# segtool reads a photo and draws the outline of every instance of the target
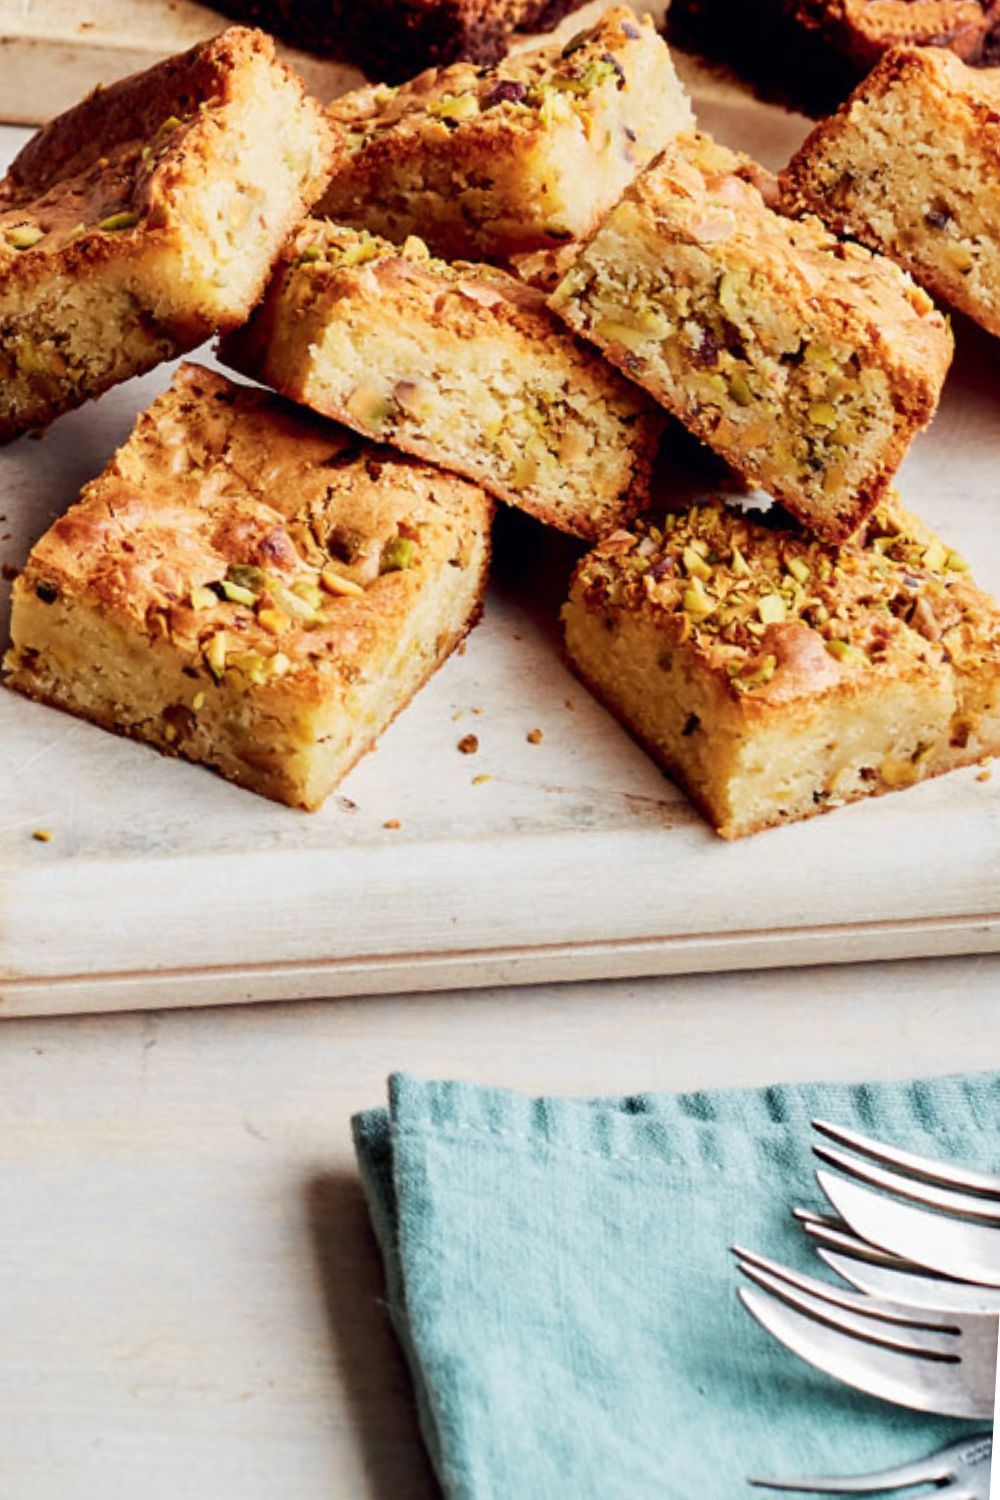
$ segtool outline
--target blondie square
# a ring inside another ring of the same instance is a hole
[[[663,419],[657,405],[573,335],[546,307],[544,293],[493,267],[431,259],[423,242],[412,237],[402,246],[324,221],[308,219],[284,251],[264,302],[247,325],[225,339],[220,354],[224,362],[329,417],[477,481],[496,496],[561,529],[593,540],[645,507],[650,471]]]
[[[669,51],[648,19],[640,23],[629,9],[619,6],[563,47],[549,46],[519,54],[486,71],[465,63],[425,72],[395,91],[383,85],[363,89],[334,102],[329,112],[347,133],[347,153],[316,211],[339,222],[370,230],[399,243],[410,233],[423,237],[435,253],[450,259],[496,260],[581,237],[590,231],[635,174],[673,134],[692,125],[691,107],[675,73]]]
[[[954,347],[947,325],[924,292],[891,261],[836,238],[815,219],[795,221],[770,209],[756,184],[754,164],[701,136],[684,136],[671,143],[613,209],[550,298],[549,305],[719,453],[751,487],[762,487],[826,541],[840,541],[855,531],[882,496],[915,434],[930,422]]]
[[[0,442],[200,343],[215,329],[239,324],[259,296],[277,249],[324,185],[336,153],[336,133],[320,106],[306,96],[299,79],[275,59],[273,44],[263,33],[235,28],[147,71],[100,90],[38,132],[17,157],[0,186]]]
[[[487,570],[491,503],[479,487],[374,446],[259,389],[240,387],[195,365],[182,365],[168,390],[138,420],[130,439],[64,517],[38,542],[13,590],[12,647],[6,659],[8,687],[174,754],[206,764],[240,785],[282,802],[313,810],[468,631],[478,615]]]
[[[568,652],[577,671],[671,775],[682,784],[724,838],[735,838],[904,786],[1000,752],[1000,610],[973,584],[964,561],[889,496],[853,540],[838,548],[821,543],[787,522],[753,519],[715,501],[610,536],[579,565],[563,614]]]
[[[816,213],[833,229],[893,258],[936,296],[951,303],[994,334],[1000,334],[1000,70],[972,69],[950,53],[936,49],[903,48],[889,53],[840,110],[811,134],[781,177],[787,207]]]

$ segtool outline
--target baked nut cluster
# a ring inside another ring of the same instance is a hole
[[[895,48],[778,177],[699,131],[663,38],[620,5],[571,40],[482,67],[459,61],[396,86],[380,80],[322,111],[276,61],[269,38],[239,29],[84,102],[29,143],[0,188],[0,437],[37,425],[218,330],[220,359],[270,391],[184,364],[102,473],[35,546],[14,590],[6,685],[297,807],[314,809],[474,624],[483,605],[495,498],[593,546],[576,568],[562,616],[569,662],[689,793],[723,837],[738,838],[1000,754],[1000,615],[959,554],[905,510],[891,486],[912,440],[933,418],[954,348],[934,293],[1000,333],[1000,96],[996,79],[960,60],[986,44],[957,1],[951,46]],[[673,416],[725,461],[749,490],[743,507],[712,498],[680,510],[655,482],[657,447]],[[817,16],[816,38],[833,47],[835,9],[852,58],[904,16],[888,2],[773,0],[753,13]],[[904,7],[915,29],[939,6]]]

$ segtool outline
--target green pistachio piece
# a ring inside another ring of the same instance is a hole
[[[728,385],[729,394],[738,405],[745,407],[751,405],[754,399],[754,394],[745,375],[737,371],[729,376]]]
[[[832,639],[825,643],[827,652],[838,660],[847,663],[859,660],[862,654],[848,642],[838,639]]]
[[[45,231],[34,225],[23,224],[14,226],[5,232],[5,239],[12,248],[19,250],[30,249],[45,237]]]
[[[388,542],[381,553],[380,572],[403,571],[409,568],[413,557],[414,548],[412,540],[401,536],[397,536]]]
[[[205,660],[215,680],[219,682],[224,674],[227,654],[227,635],[225,631],[219,630],[211,637],[205,648]]]
[[[252,591],[226,579],[220,582],[219,586],[224,597],[231,602],[248,606],[253,606],[256,596]]]
[[[763,625],[777,624],[785,621],[787,617],[787,609],[785,601],[780,595],[774,593],[762,596],[758,603],[758,616]]]
[[[838,419],[836,409],[831,402],[815,402],[809,408],[808,415],[810,424],[827,428],[836,427]]]
[[[135,227],[139,222],[139,215],[132,211],[121,211],[104,218],[97,226],[99,230],[107,232],[119,232]]]
[[[266,585],[266,580],[263,570],[254,565],[234,563],[229,565],[226,574],[226,580],[256,595],[262,593]]]
[[[218,595],[213,589],[206,586],[195,586],[191,588],[190,599],[191,607],[196,611],[203,611],[214,607],[218,602]]]

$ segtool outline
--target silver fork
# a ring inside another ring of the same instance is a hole
[[[814,1129],[853,1154],[821,1144],[813,1148],[818,1158],[844,1175],[819,1169],[816,1180],[835,1209],[858,1236],[883,1250],[940,1274],[1000,1289],[1000,1176],[927,1158],[894,1148],[842,1127],[816,1119]]]
[[[738,1295],[750,1314],[780,1342],[816,1368],[864,1392],[913,1409],[957,1417],[992,1418],[994,1406],[998,1323],[996,1316],[965,1312],[936,1312],[844,1290],[802,1274],[736,1246],[740,1271],[761,1290],[741,1288]]]
[[[915,1307],[1000,1314],[1000,1289],[953,1280],[880,1250],[855,1236],[843,1221],[797,1208],[793,1214],[813,1243],[817,1256],[847,1283],[860,1291]]]
[[[910,1489],[919,1485],[935,1485],[938,1495],[947,1495],[952,1500],[989,1500],[992,1439],[988,1434],[957,1440],[925,1459],[895,1468],[849,1478],[753,1479],[749,1481],[752,1485],[788,1492],[840,1495],[851,1494],[873,1494]]]

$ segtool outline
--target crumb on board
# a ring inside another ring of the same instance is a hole
[[[566,709],[570,711],[575,711],[576,707],[575,701],[571,698],[564,699]]]
[[[401,828],[401,821],[397,819],[388,819],[383,822],[383,828],[390,830],[396,830]]]
[[[460,752],[467,755],[476,753],[479,748],[479,737],[472,733],[464,735],[458,742],[457,747]]]
[[[52,841],[53,835],[52,830],[48,828],[38,828],[33,831],[31,836],[33,840],[43,843],[47,843]]]
[[[979,782],[988,782],[992,777],[992,768],[986,767],[978,773],[976,780]]]
[[[540,728],[536,727],[527,733],[526,738],[528,743],[536,745],[541,743],[543,739],[543,733]]]
[[[472,785],[484,785],[492,780],[491,774],[478,774],[472,778]]]

